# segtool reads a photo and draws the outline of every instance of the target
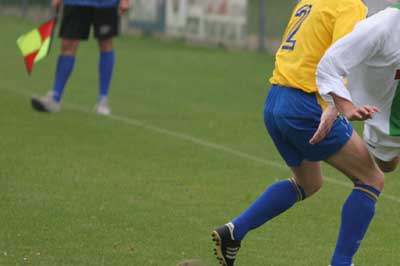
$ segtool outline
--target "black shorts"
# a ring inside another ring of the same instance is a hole
[[[104,40],[112,38],[119,34],[119,16],[117,7],[107,8],[100,8],[81,6],[72,6],[66,5],[63,10],[63,14],[59,36],[64,39],[87,40],[90,34],[91,27],[93,24],[95,37],[100,40]]]

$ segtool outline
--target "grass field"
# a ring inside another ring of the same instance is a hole
[[[97,92],[97,48],[93,41],[82,45],[78,55],[76,67],[65,94],[62,112],[56,115],[34,113],[29,106],[29,95],[45,93],[51,87],[56,56],[56,48],[48,59],[38,65],[31,79],[25,74],[21,57],[15,43],[17,36],[35,25],[9,17],[0,17],[1,44],[0,121],[0,265],[73,266],[175,266],[184,259],[201,259],[206,266],[218,265],[212,254],[211,230],[239,214],[270,184],[289,175],[265,131],[262,116],[263,104],[268,85],[266,79],[273,67],[273,57],[262,54],[189,47],[177,42],[164,43],[150,39],[123,37],[116,42],[118,60],[111,97],[114,115],[109,118],[99,117],[93,113]],[[327,266],[336,240],[341,205],[351,189],[350,183],[339,172],[327,167],[324,174],[329,177],[322,192],[247,236],[237,261],[237,266]],[[398,172],[387,176],[386,190],[378,206],[376,217],[355,261],[359,266],[400,266],[400,177]]]

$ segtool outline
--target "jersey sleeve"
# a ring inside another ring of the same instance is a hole
[[[381,48],[383,44],[384,36],[383,32],[376,22],[366,20],[356,26],[355,30],[338,41],[329,49],[321,60],[317,68],[316,81],[319,92],[322,98],[330,104],[334,104],[333,100],[330,94],[333,93],[347,100],[352,101],[350,93],[346,87],[344,79],[352,69],[362,63],[367,59],[375,55]]]
[[[352,0],[350,4],[346,4],[339,8],[337,17],[336,18],[333,33],[332,43],[334,43],[341,38],[352,31],[355,25],[360,21],[365,19],[367,15],[367,8],[362,2],[357,0],[357,2],[353,1]]]

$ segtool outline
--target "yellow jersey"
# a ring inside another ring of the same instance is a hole
[[[274,72],[270,80],[271,84],[273,84],[300,89],[308,93],[317,93],[318,91],[315,79],[315,75],[319,62],[329,47],[336,41],[348,33],[352,31],[356,23],[366,18],[367,13],[367,9],[361,0],[301,0],[295,8],[284,35],[282,43],[276,55]]]

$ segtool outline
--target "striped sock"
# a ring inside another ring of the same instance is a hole
[[[376,203],[380,194],[378,190],[369,185],[357,184],[343,206],[342,213],[342,219],[341,226],[336,248],[331,263],[332,266],[348,266],[352,265],[352,260],[362,241],[374,216]]]
[[[289,209],[297,202],[305,199],[306,195],[303,189],[298,185],[296,183],[294,179],[281,181],[272,185],[241,215],[232,221],[234,228],[234,234],[235,240],[242,240],[248,232],[262,225],[268,221]]]

